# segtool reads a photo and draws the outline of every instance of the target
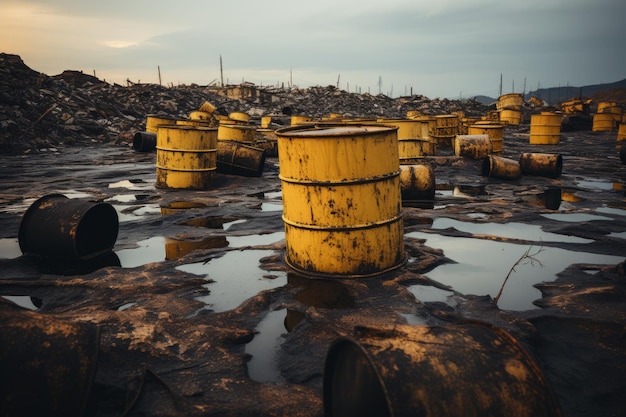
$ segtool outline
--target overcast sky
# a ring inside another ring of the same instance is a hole
[[[243,80],[262,85],[293,84],[300,87],[338,85],[345,90],[387,94],[395,97],[412,93],[435,97],[463,98],[479,95],[497,97],[502,73],[503,93],[522,92],[526,79],[526,93],[539,87],[578,86],[618,81],[626,78],[626,0],[398,0],[374,1],[352,0],[193,0],[0,0],[0,52],[18,54],[30,68],[49,75],[56,75],[67,69],[83,71],[110,82],[125,84],[125,80],[159,83],[159,66],[162,84],[196,83],[202,85],[220,81],[220,55],[222,55],[224,83],[238,84]]]

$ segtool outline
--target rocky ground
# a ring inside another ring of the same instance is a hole
[[[0,313],[5,324],[49,321],[85,325],[88,336],[96,328],[100,338],[67,336],[68,356],[85,351],[85,365],[97,365],[85,384],[72,388],[73,408],[80,410],[84,398],[87,414],[103,417],[125,415],[202,416],[323,416],[324,361],[330,346],[340,337],[356,337],[359,331],[407,325],[445,329],[477,322],[502,329],[525,350],[544,377],[538,389],[557,400],[564,416],[626,416],[625,274],[623,262],[604,264],[571,262],[553,281],[536,284],[542,293],[532,309],[521,311],[500,308],[493,296],[476,291],[456,291],[428,276],[439,266],[457,262],[420,235],[470,239],[476,245],[485,241],[597,254],[623,259],[626,255],[626,166],[620,162],[614,132],[564,131],[558,145],[529,146],[529,124],[505,128],[503,156],[517,160],[522,152],[558,153],[564,157],[562,177],[525,176],[515,181],[480,176],[481,161],[455,156],[449,148],[420,162],[432,166],[438,188],[432,207],[403,207],[404,242],[408,261],[393,272],[369,278],[328,280],[301,276],[285,264],[278,156],[268,157],[261,178],[218,174],[211,189],[196,191],[155,188],[155,154],[132,151],[130,134],[143,127],[145,114],[186,115],[207,100],[228,111],[245,110],[255,115],[305,112],[316,118],[334,110],[361,118],[379,114],[398,118],[415,109],[432,114],[460,109],[479,112],[491,110],[478,104],[416,97],[392,100],[386,97],[348,94],[326,86],[303,92],[276,92],[277,101],[266,105],[227,98],[202,87],[112,86],[80,73],[50,78],[32,71],[13,56],[2,55],[1,123],[0,191],[0,295],[29,297],[34,304],[29,310],[0,297]],[[80,263],[72,265],[22,255],[16,246],[21,217],[36,198],[53,193],[114,204],[121,219],[113,256],[95,265]],[[480,225],[520,223],[559,235],[588,239],[589,243],[541,240],[449,227],[435,230],[432,222],[442,218]],[[219,283],[234,281],[253,292],[238,301],[219,309]],[[470,377],[444,381],[456,390],[498,392],[503,387]],[[266,334],[262,324],[279,317],[279,337],[263,355],[249,349]],[[44,378],[20,380],[19,373],[3,376],[1,387],[22,387],[30,395],[42,388]],[[419,300],[411,286],[451,291],[445,302]],[[30,331],[13,336],[27,357],[41,349]],[[253,361],[271,361],[269,381],[251,370]],[[165,246],[164,254],[142,260],[139,249],[150,245]],[[582,216],[577,222],[552,220],[549,214]],[[559,190],[558,203],[546,201],[547,190]],[[168,212],[178,203],[193,203],[191,208]],[[485,263],[494,262],[499,253],[483,253]],[[403,386],[420,382],[416,379],[393,381]],[[221,261],[228,263],[223,269],[210,269]],[[15,86],[5,83],[7,73]],[[433,403],[446,401],[434,395]]]

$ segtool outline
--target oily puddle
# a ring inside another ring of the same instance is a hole
[[[432,229],[444,229],[448,227],[478,235],[489,235],[527,240],[537,242],[532,246],[465,237],[452,237],[420,232],[406,233],[407,237],[425,239],[427,246],[443,249],[445,256],[457,263],[441,265],[426,273],[429,278],[464,294],[489,295],[493,298],[497,296],[506,276],[519,259],[528,251],[536,261],[531,262],[527,259],[517,265],[507,281],[498,304],[500,309],[520,311],[537,308],[532,302],[541,297],[540,291],[533,287],[534,284],[553,281],[558,273],[575,263],[598,264],[616,264],[623,261],[623,257],[582,252],[578,252],[557,248],[541,246],[541,241],[581,243],[590,243],[592,240],[546,232],[535,226],[524,224],[497,224],[491,223],[481,224],[465,223],[450,219],[435,219]],[[452,293],[445,291],[430,290],[428,301],[446,301]],[[417,285],[408,288],[419,300],[424,294],[424,287]]]

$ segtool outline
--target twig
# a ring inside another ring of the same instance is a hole
[[[541,247],[534,253],[530,253],[532,246],[530,246],[525,252],[514,264],[511,268],[506,276],[500,289],[494,300],[494,303],[497,304],[502,294],[504,287],[510,276],[517,266],[525,264],[529,262],[534,266],[536,261],[539,265],[539,266],[543,268],[543,265],[535,256],[542,252],[545,248]]]

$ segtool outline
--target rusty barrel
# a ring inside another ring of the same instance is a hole
[[[415,164],[413,165],[400,165],[400,178],[401,196],[403,202],[432,202],[435,198],[435,178],[434,171],[430,165],[424,164]]]
[[[549,382],[533,357],[506,331],[491,325],[475,322],[442,326],[417,326],[401,325],[378,328],[357,328],[353,337],[341,337],[332,343],[325,358],[323,385],[323,399],[324,415],[328,417],[489,416],[530,417],[561,416],[561,412]]]
[[[558,144],[560,139],[561,124],[562,114],[547,112],[541,112],[543,113],[531,115],[530,132],[529,144],[548,145],[554,145]]]
[[[519,162],[514,160],[494,155],[490,155],[482,159],[481,168],[481,176],[491,177],[509,180],[515,180],[521,178],[521,170]]]
[[[217,128],[211,128],[207,127],[174,125],[175,126],[159,126],[157,133],[156,188],[193,189],[207,189],[213,181],[216,173],[217,135]]]
[[[496,107],[498,110],[509,109],[520,109],[524,103],[523,95],[519,93],[511,93],[507,94],[501,95],[496,103]]]
[[[156,133],[146,132],[136,132],[133,137],[133,149],[138,152],[153,152],[156,148]]]
[[[172,117],[155,115],[146,115],[146,122],[145,131],[151,133],[155,133],[156,135],[157,130],[157,126],[162,125],[172,125],[176,124],[177,119]]]
[[[593,115],[592,127],[592,131],[611,131],[615,130],[616,122],[613,114],[609,113],[597,113]]]
[[[501,109],[500,112],[499,119],[501,124],[518,125],[522,122],[522,114],[521,110],[517,109]]]
[[[94,378],[100,341],[100,334],[98,325],[86,322],[73,322],[22,309],[5,300],[0,299],[0,385],[0,414],[4,417],[58,416],[75,417],[84,416]]]
[[[438,115],[434,116],[435,122],[435,126],[432,135],[433,140],[436,141],[437,145],[445,148],[449,148],[453,149],[454,147],[453,143],[456,136],[459,132],[459,117],[455,114],[447,114],[443,115]]]
[[[398,145],[395,127],[379,125],[330,125],[308,126],[304,125],[276,130],[283,202],[283,215],[286,243],[286,261],[293,269],[311,275],[349,277],[373,276],[400,266],[405,261],[401,199],[400,195]]]
[[[119,223],[117,212],[113,206],[107,203],[99,203],[75,199],[70,199],[60,194],[50,194],[40,198],[31,205],[24,214],[19,227],[18,238],[20,248],[23,254],[53,257],[87,259],[111,251],[117,239]]]
[[[504,126],[499,124],[493,124],[490,122],[482,123],[478,123],[468,126],[468,135],[483,134],[487,134],[491,140],[492,148],[492,153],[497,154],[502,153],[503,149],[503,140]]]
[[[484,134],[477,135],[457,135],[455,141],[455,148],[454,146],[455,155],[473,159],[481,159],[492,153],[492,143],[488,135]]]
[[[217,139],[223,141],[231,140],[241,142],[253,142],[256,136],[256,128],[252,126],[247,126],[236,124],[232,124],[220,122],[217,135]]]
[[[218,140],[217,149],[217,171],[221,173],[244,176],[257,177],[262,175],[264,167],[265,157],[265,153],[264,149],[259,148],[235,141],[226,141]]]
[[[553,178],[557,178],[562,174],[563,160],[561,154],[535,153],[522,153],[519,162],[522,174],[527,175],[541,176]]]

